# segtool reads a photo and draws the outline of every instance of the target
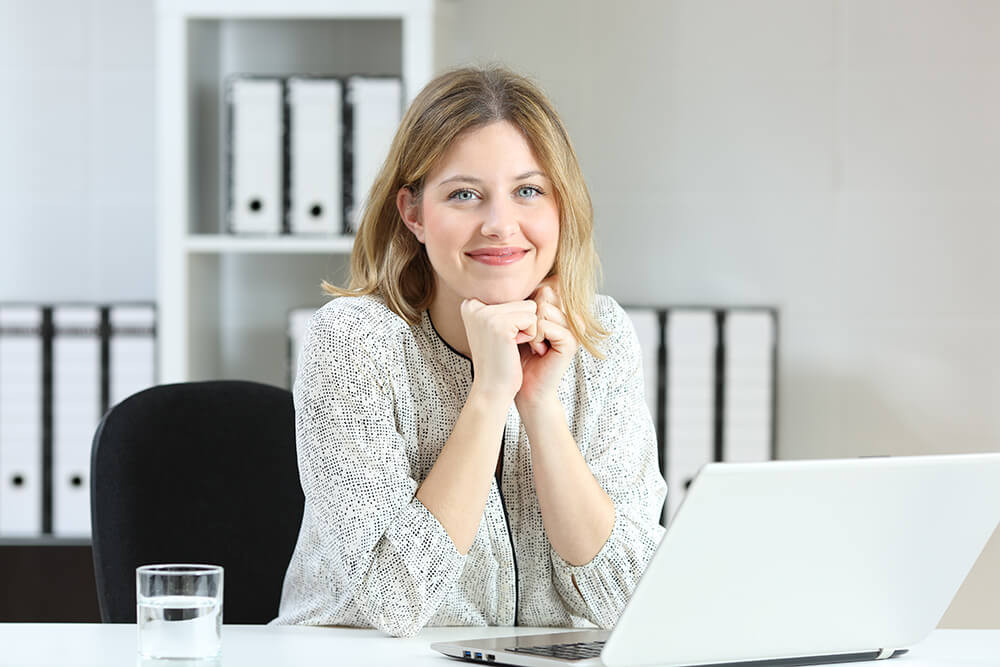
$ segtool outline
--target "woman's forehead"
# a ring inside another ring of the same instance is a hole
[[[466,181],[505,180],[514,180],[545,174],[538,160],[520,129],[508,121],[498,121],[488,125],[468,130],[458,135],[447,148],[438,163],[429,173],[428,182],[435,187],[443,181],[452,181],[459,177]]]

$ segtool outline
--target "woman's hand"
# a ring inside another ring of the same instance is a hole
[[[519,348],[522,370],[522,381],[514,400],[520,413],[534,409],[543,403],[557,401],[556,393],[561,379],[580,345],[569,329],[558,292],[558,281],[556,276],[551,276],[542,281],[527,301],[536,303],[537,322],[534,337]]]
[[[468,299],[461,304],[461,314],[472,356],[474,372],[473,390],[494,400],[502,401],[506,407],[522,387],[522,366],[518,346],[536,338],[537,330],[536,301],[530,300],[493,305],[487,305],[476,299]]]

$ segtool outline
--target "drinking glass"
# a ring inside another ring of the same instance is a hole
[[[136,571],[138,640],[139,653],[143,658],[206,659],[218,656],[221,649],[221,634],[223,591],[223,567],[215,565],[187,564],[142,565]]]

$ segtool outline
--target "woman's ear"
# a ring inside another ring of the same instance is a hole
[[[419,201],[410,186],[403,185],[397,193],[396,202],[400,215],[405,225],[415,236],[420,243],[424,243],[424,228],[421,219]]]

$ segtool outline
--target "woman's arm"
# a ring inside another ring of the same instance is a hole
[[[545,280],[530,297],[537,303],[538,320],[535,339],[522,348],[523,380],[515,401],[530,442],[534,480],[546,534],[555,551],[569,563],[581,565],[590,561],[599,552],[611,533],[615,515],[614,504],[592,473],[568,427],[564,409],[557,396],[558,387],[579,346],[568,325],[557,291],[557,279],[552,277]]]
[[[417,492],[417,497],[438,520],[451,538],[457,550],[463,555],[468,553],[479,527],[491,485],[507,414],[507,407],[478,390],[474,384],[451,434],[430,471]]]
[[[587,372],[603,389],[600,401],[585,408],[599,413],[584,442],[575,442],[568,428],[563,406],[552,398],[530,401],[519,395],[518,408],[531,443],[533,472],[546,532],[552,547],[553,581],[568,610],[605,628],[614,626],[664,532],[658,523],[666,488],[658,467],[655,433],[644,395],[640,352],[637,337],[625,311],[609,298],[601,304],[610,335],[606,347],[607,358]],[[540,305],[555,320],[560,316]]]
[[[614,505],[591,471],[568,427],[563,406],[556,398],[552,398],[533,406],[519,405],[519,413],[531,444],[531,456],[535,486],[546,534],[553,548],[567,562],[573,565],[583,565],[591,561],[604,545],[611,534],[615,519]]]

